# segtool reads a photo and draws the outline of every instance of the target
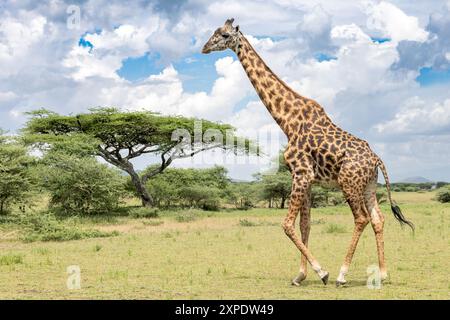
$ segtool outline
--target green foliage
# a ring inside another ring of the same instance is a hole
[[[387,195],[387,191],[384,189],[378,189],[376,192],[376,197],[379,204],[386,202],[388,200]]]
[[[450,185],[448,182],[446,182],[440,181],[436,183],[436,188],[438,188],[438,189],[445,186]]]
[[[195,185],[182,187],[178,191],[181,200],[190,207],[196,208],[200,208],[204,210],[211,211],[215,211],[219,210],[221,189],[195,184]]]
[[[230,184],[226,190],[226,199],[230,202],[235,205],[236,209],[243,210],[248,210],[254,207],[258,199],[257,200],[259,189],[259,184],[252,182],[235,182]]]
[[[123,180],[117,171],[97,162],[94,158],[81,158],[61,153],[51,153],[42,160],[44,165],[41,184],[50,192],[50,205],[59,212],[71,215],[82,214],[105,213],[115,210],[118,206],[120,198],[123,192]]]
[[[311,190],[311,207],[316,208],[328,206],[332,206],[339,205],[345,203],[345,199],[341,191],[337,191],[333,188],[325,186],[318,186],[314,185]]]
[[[390,188],[394,191],[399,192],[416,192],[421,190],[426,191],[432,190],[432,189],[435,185],[436,184],[429,182],[431,183],[392,183]],[[442,183],[443,182],[439,183],[442,184]]]
[[[107,237],[119,235],[117,232],[104,232],[93,229],[88,229],[84,230],[72,225],[71,227],[69,223],[64,223],[59,221],[51,214],[27,214],[21,215],[18,219],[18,224],[22,229],[22,234],[21,239],[26,242],[43,241],[62,241],[77,240],[86,238]]]
[[[328,205],[333,206],[340,205],[344,204],[346,201],[341,191],[336,192],[330,191],[328,198],[327,206]]]
[[[143,207],[139,207],[137,208],[133,208],[129,210],[129,216],[130,216],[134,218],[155,218],[159,217],[159,210],[156,208],[149,208]]]
[[[27,149],[18,142],[17,139],[9,138],[2,135],[2,131],[0,129],[0,214],[5,213],[9,205],[16,203],[25,204],[30,196],[34,186],[34,183],[30,168],[34,165],[34,159],[27,154]]]
[[[201,208],[205,210],[218,210],[220,205],[220,199],[226,196],[226,193],[229,182],[226,176],[227,172],[225,168],[216,166],[216,167],[204,169],[188,169],[168,168],[162,173],[147,182],[147,187],[154,200],[155,204],[159,207],[173,207],[177,206],[186,207]],[[146,170],[153,170],[151,168]]]
[[[97,139],[107,147],[114,147],[121,150],[127,150],[133,146],[158,146],[160,150],[155,153],[160,153],[168,147],[173,146],[172,134],[176,130],[184,130],[194,136],[195,121],[199,119],[173,116],[165,116],[150,112],[121,112],[115,108],[92,108],[89,113],[66,116],[49,111],[43,110],[28,113],[31,117],[24,132],[31,134],[39,134],[49,136],[79,133],[86,134]],[[222,134],[225,140],[227,131],[233,135],[234,129],[230,125],[220,124],[202,119],[202,134],[208,130],[216,130]],[[236,150],[248,150],[248,144],[238,145],[238,138],[234,136]]]
[[[328,205],[328,200],[329,194],[328,190],[324,189],[323,187],[317,186],[313,186],[311,192],[311,207],[314,208],[323,207]]]
[[[280,200],[280,207],[284,209],[286,200],[288,200],[291,192],[292,184],[292,179],[291,174],[287,171],[280,171],[275,174],[271,174],[263,175],[259,176],[259,180],[261,185],[261,199],[269,201],[269,205],[270,207],[273,200]]]
[[[450,201],[450,187],[444,187],[440,189],[437,194],[436,197],[437,200],[442,203],[449,203]]]

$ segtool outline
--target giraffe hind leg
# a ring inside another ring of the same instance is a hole
[[[384,216],[379,207],[378,202],[376,197],[377,179],[377,175],[375,175],[374,179],[370,182],[366,189],[365,196],[365,201],[367,209],[370,215],[370,220],[372,227],[374,231],[376,241],[378,258],[380,273],[381,280],[385,280],[387,277],[387,271],[385,262],[384,251],[384,241],[383,236],[384,220]]]
[[[345,276],[347,273],[360,237],[366,226],[369,223],[370,219],[365,202],[364,193],[367,184],[363,178],[363,177],[355,175],[353,171],[344,167],[340,172],[339,183],[346,199],[351,209],[354,219],[354,228],[352,237],[343,263],[340,269],[339,275],[336,281],[336,285],[339,286],[346,284]]]

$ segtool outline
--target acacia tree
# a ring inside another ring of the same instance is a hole
[[[252,150],[250,141],[236,136],[233,128],[229,125],[216,123],[209,121],[177,116],[165,116],[149,112],[121,112],[115,108],[96,108],[87,113],[65,116],[43,109],[28,113],[31,117],[24,130],[30,143],[37,143],[42,147],[56,146],[55,142],[60,142],[72,139],[79,141],[80,136],[91,142],[86,145],[94,146],[94,154],[99,156],[109,163],[124,171],[130,176],[137,193],[141,198],[143,206],[153,206],[153,200],[146,187],[147,180],[164,171],[175,159],[191,157],[200,152],[216,148],[232,151],[238,153],[258,152],[257,147]],[[131,161],[145,154],[158,155],[160,160],[157,165],[140,176]],[[89,147],[85,147],[82,152],[89,152]]]
[[[3,214],[8,205],[12,203],[24,203],[26,196],[33,188],[33,181],[30,169],[34,162],[34,159],[27,154],[26,148],[13,138],[4,136],[2,131],[0,129],[0,214]]]

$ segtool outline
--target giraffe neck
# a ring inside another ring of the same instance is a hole
[[[321,114],[328,118],[322,108],[314,101],[301,96],[293,90],[284,82],[270,69],[256,52],[247,39],[240,33],[237,45],[234,50],[258,95],[269,112],[288,138],[297,133],[302,122],[306,122],[319,118]]]

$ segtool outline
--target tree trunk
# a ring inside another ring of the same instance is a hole
[[[153,200],[149,193],[148,192],[145,185],[141,180],[139,176],[134,170],[130,169],[126,171],[129,173],[129,174],[136,189],[137,193],[141,199],[143,208],[144,207],[152,207],[153,205]]]
[[[285,207],[285,203],[286,199],[287,198],[283,197],[281,199],[281,206],[280,204],[281,209],[284,209]]]

